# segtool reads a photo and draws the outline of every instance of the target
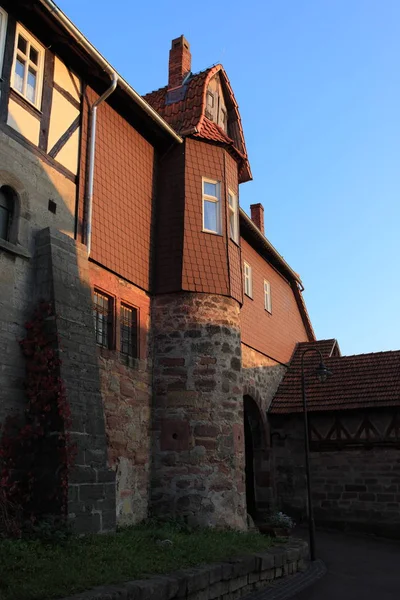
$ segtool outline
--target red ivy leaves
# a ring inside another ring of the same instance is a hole
[[[53,346],[58,337],[48,332],[46,325],[46,319],[53,316],[51,305],[41,301],[34,313],[33,319],[26,324],[26,337],[20,341],[20,347],[26,359],[26,378],[25,383],[27,402],[25,413],[25,422],[22,426],[18,418],[9,417],[5,422],[0,443],[0,457],[1,477],[0,482],[8,502],[21,507],[25,518],[34,522],[43,499],[40,495],[53,500],[63,515],[66,516],[68,495],[68,472],[74,460],[75,450],[71,443],[69,432],[71,421],[71,412],[66,397],[64,384],[59,375],[59,367],[61,363]],[[50,489],[42,490],[43,472],[46,468],[46,457],[54,459],[54,476],[47,479],[47,483],[51,481]],[[21,534],[21,527],[14,529]]]

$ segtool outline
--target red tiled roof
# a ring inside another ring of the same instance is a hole
[[[315,369],[319,363],[319,355],[310,352],[304,359],[306,381],[307,403],[309,412],[357,409],[372,407],[400,406],[400,351],[394,351],[346,356],[341,356],[335,340],[324,340],[313,343],[301,343],[297,345],[291,360],[290,366],[279,387],[271,405],[270,413],[275,414],[297,413],[303,411],[301,391],[301,358],[304,351],[309,348],[316,348],[321,351],[327,368],[333,372],[325,383],[318,382],[315,377]]]
[[[229,150],[239,162],[240,167],[239,174],[241,183],[252,178],[244,138],[238,107],[229,81],[222,65],[217,65],[204,71],[190,76],[182,87],[169,92],[167,86],[142,96],[160,115],[171,126],[182,136],[191,136],[227,146]],[[230,137],[215,123],[208,119],[205,115],[206,97],[207,87],[210,80],[218,72],[220,76],[222,84],[225,90],[231,133],[234,132],[234,139]],[[176,101],[172,102],[171,94],[175,96]]]

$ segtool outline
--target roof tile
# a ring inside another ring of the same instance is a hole
[[[143,96],[146,101],[182,136],[189,135],[212,142],[226,145],[229,151],[239,163],[239,173],[241,181],[246,181],[252,178],[250,169],[238,107],[229,81],[222,66],[217,65],[199,73],[190,76],[184,85],[186,93],[173,96],[179,100],[173,102],[169,101],[172,97],[168,95],[168,87],[166,86]],[[216,73],[220,74],[230,102],[234,118],[235,139],[228,136],[220,127],[205,116],[205,107],[206,87],[209,81]]]
[[[271,404],[270,413],[275,414],[299,413],[303,411],[301,389],[301,359],[304,351],[309,348],[320,350],[327,368],[332,371],[332,376],[324,383],[317,382],[314,372],[319,360],[318,356],[310,353],[304,360],[307,385],[307,407],[310,412],[358,409],[374,407],[400,406],[400,351],[393,351],[347,356],[341,356],[336,340],[323,340],[318,342],[302,343],[297,345],[291,360],[289,368],[283,379]]]

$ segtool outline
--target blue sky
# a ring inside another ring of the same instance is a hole
[[[193,72],[222,61],[230,79],[240,109],[254,181],[241,186],[240,201],[245,210],[254,202],[264,203],[266,235],[302,278],[305,288],[304,296],[318,338],[336,337],[344,354],[400,349],[400,319],[398,315],[400,292],[399,262],[400,254],[400,4],[397,0],[281,0],[220,0],[216,2],[161,1],[137,2],[130,0],[59,0],[58,4],[90,40],[140,94],[166,85],[168,56],[171,40],[183,33],[191,44]]]

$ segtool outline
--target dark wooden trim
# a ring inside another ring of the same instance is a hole
[[[81,107],[81,102],[77,100],[67,91],[54,81],[53,84],[54,89],[56,90],[66,99],[78,110],[80,111]]]
[[[75,222],[74,237],[77,241],[79,234],[82,238],[82,225],[80,222],[80,216],[79,212],[80,206],[80,194],[82,182],[81,180],[86,171],[86,166],[82,169],[83,138],[85,102],[84,101],[86,90],[86,85],[82,79],[81,84],[81,96],[80,121],[79,126],[80,130],[79,135],[78,158],[77,180],[75,206]]]
[[[9,97],[18,104],[22,107],[33,116],[39,120],[43,119],[42,118],[42,112],[35,107],[27,100],[17,92],[11,87],[10,88]]]
[[[8,14],[7,26],[7,30],[3,63],[1,87],[0,114],[0,122],[6,122],[8,114],[8,105],[10,85],[12,65],[13,61],[16,26],[16,20],[12,15]]]
[[[45,55],[42,98],[42,115],[39,142],[39,148],[46,152],[47,150],[50,121],[52,102],[52,88],[54,73],[54,57],[53,53],[46,49]]]
[[[5,123],[0,123],[0,130],[16,141],[20,143],[23,147],[32,152],[42,160],[48,164],[67,178],[76,184],[77,179],[76,175],[50,157],[43,151],[36,146],[15,130],[10,126]]]
[[[78,115],[66,131],[54,145],[52,149],[48,153],[51,158],[55,158],[60,151],[65,145],[80,125],[80,115]]]

